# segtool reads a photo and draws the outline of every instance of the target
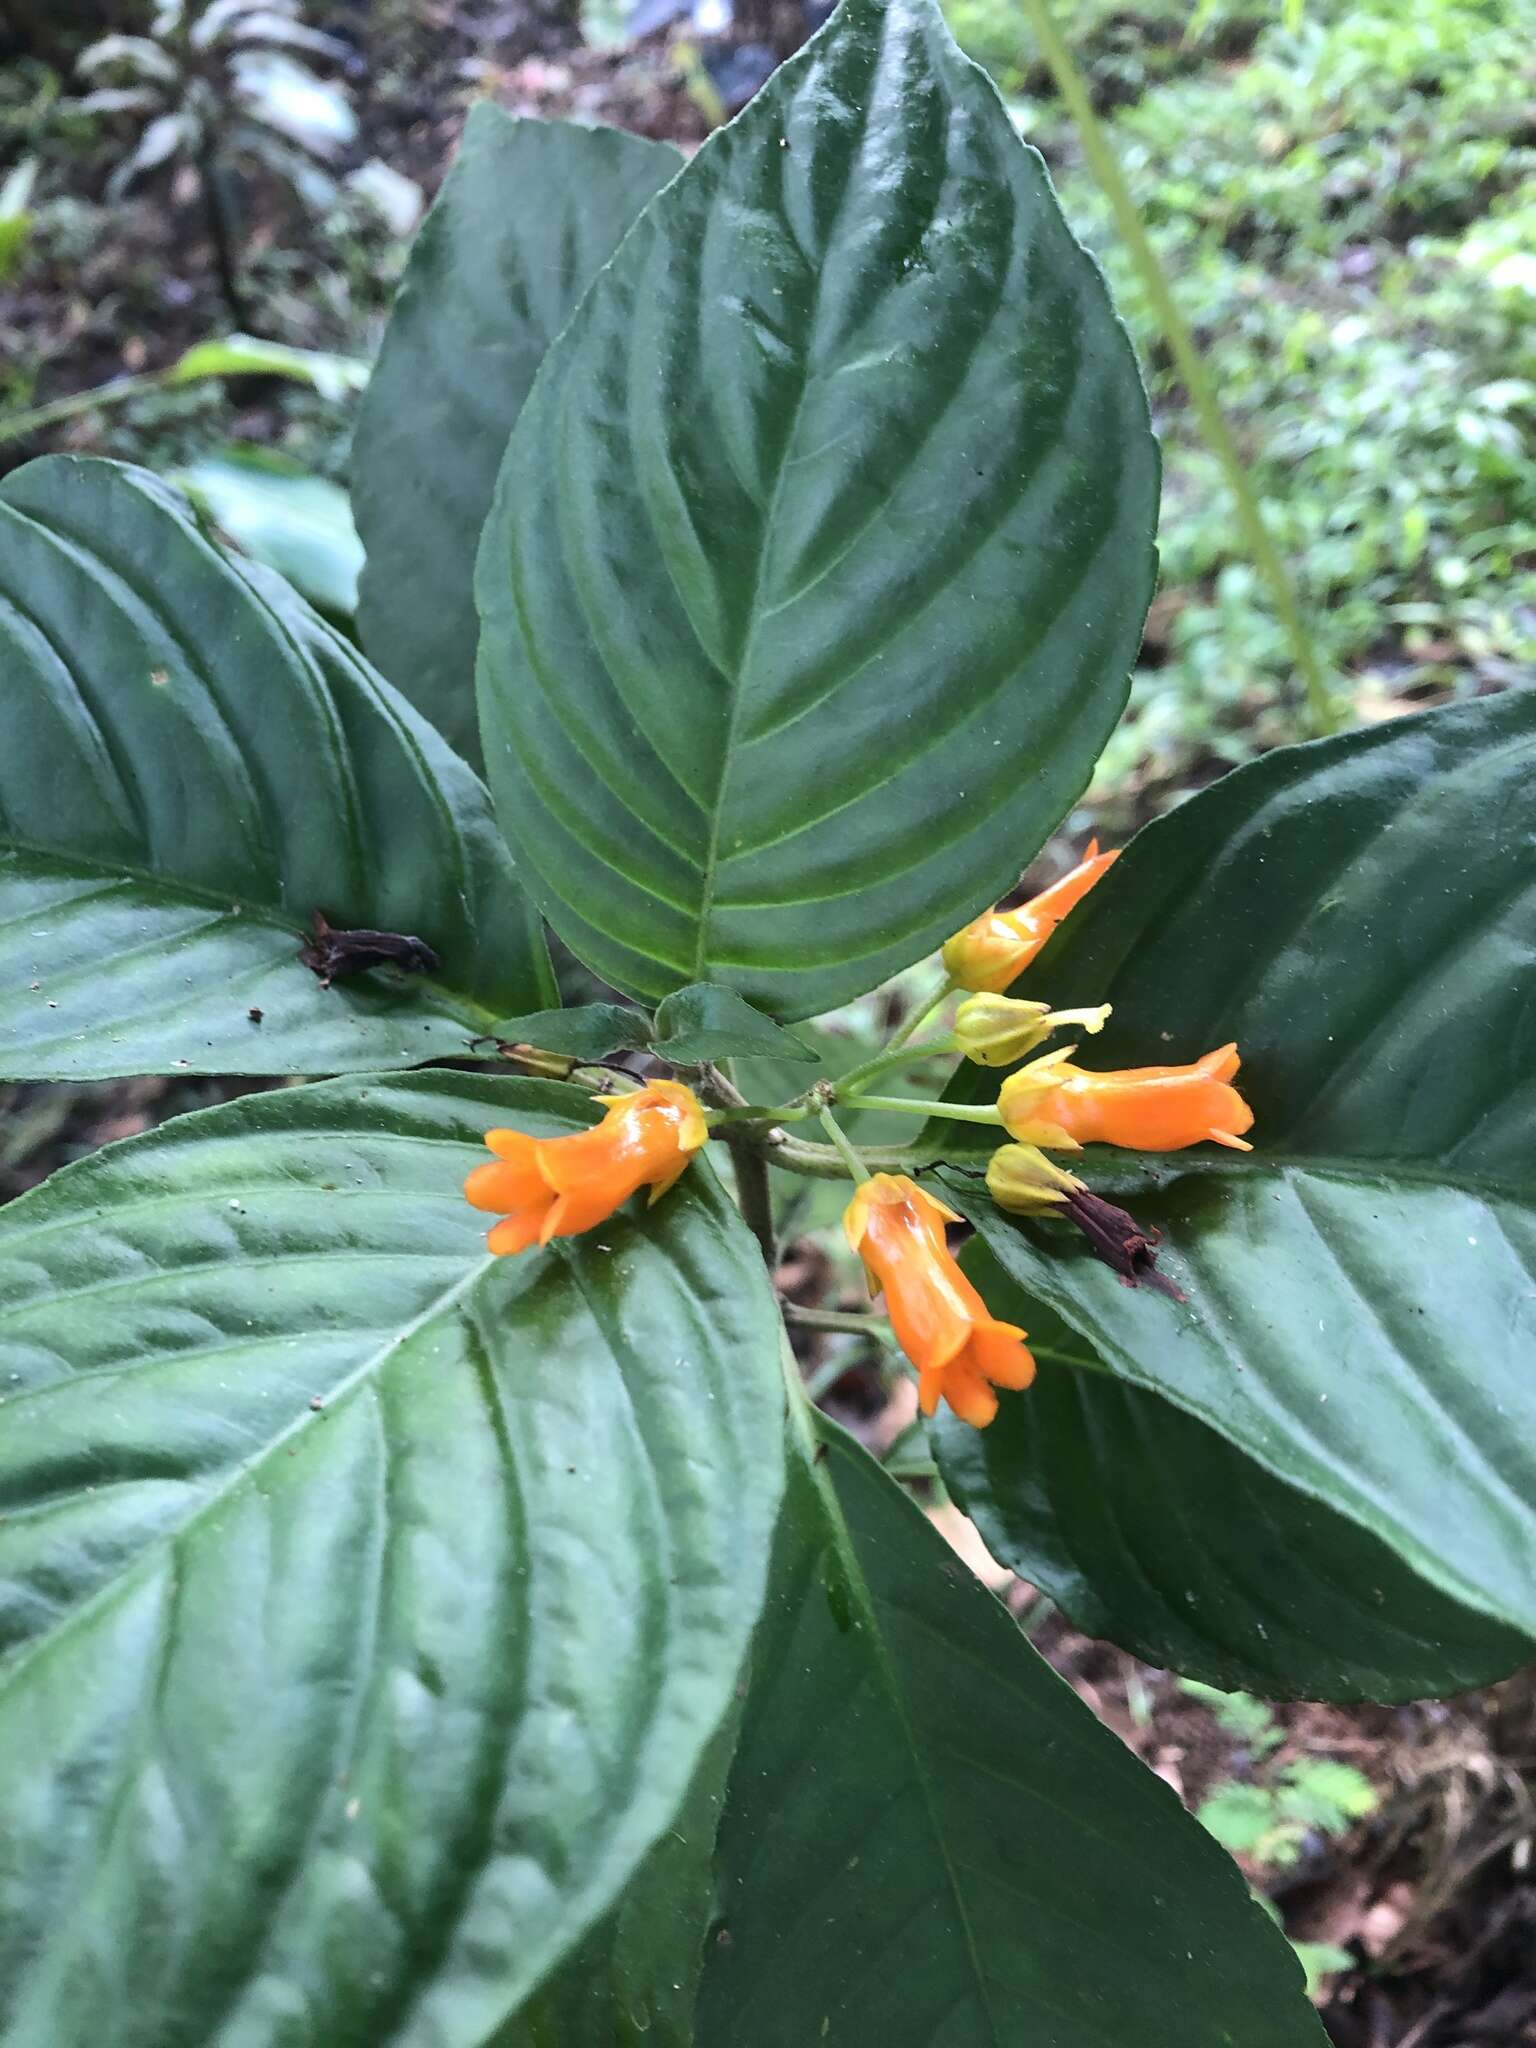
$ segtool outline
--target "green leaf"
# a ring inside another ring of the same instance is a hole
[[[815,1063],[818,1056],[808,1045],[764,1016],[729,987],[699,982],[666,997],[655,1012],[656,1051],[670,1061],[686,1065],[733,1056]]]
[[[497,2036],[495,2048],[694,2048],[693,2018],[715,1898],[713,1856],[728,1771],[735,1751],[739,1715],[731,1713],[710,1746],[683,1807],[631,1881],[617,1909],[572,1954],[507,2031]]]
[[[962,1262],[994,1312],[1026,1327],[1041,1373],[1025,1396],[1004,1400],[993,1425],[977,1432],[944,1410],[931,1429],[945,1483],[980,1529],[991,1553],[1049,1594],[1085,1634],[1109,1638],[1153,1665],[1194,1674],[1227,1692],[1240,1687],[1272,1697],[1397,1700],[1464,1690],[1506,1675],[1533,1658],[1532,1639],[1490,1620],[1429,1584],[1383,1539],[1316,1497],[1285,1483],[1215,1429],[1157,1394],[1109,1375],[1087,1340],[1040,1300],[1022,1295],[974,1240]]]
[[[1133,358],[1097,270],[1066,229],[1038,157],[1021,143],[994,88],[956,49],[933,0],[845,0],[832,20],[647,209],[549,354],[508,448],[479,558],[480,701],[488,780],[539,904],[576,953],[613,985],[648,1001],[698,979],[725,983],[784,1021],[826,1011],[922,956],[1011,881],[1079,791],[1123,704],[1152,576],[1157,459]]]
[[[1234,1854],[1246,1854],[1255,1850],[1276,1823],[1275,1797],[1266,1787],[1229,1781],[1220,1785],[1200,1803],[1197,1816],[1200,1823],[1225,1849]]]
[[[344,490],[271,450],[245,444],[233,444],[174,473],[173,478],[227,537],[248,554],[281,574],[302,596],[331,616],[348,620],[356,610],[358,574],[364,557]]]
[[[1167,1234],[1161,1264],[1189,1297],[1184,1305],[1122,1285],[1051,1225],[1012,1226],[972,1191],[960,1199],[1007,1271],[1090,1342],[1113,1372],[1200,1417],[1278,1478],[1373,1533],[1425,1581],[1473,1611],[1536,1635],[1536,1085],[1529,1026],[1536,1003],[1536,692],[1518,691],[1267,756],[1147,828],[1048,948],[1030,994],[1116,1005],[1090,1064],[1105,1067],[1190,1058],[1234,1038],[1243,1050],[1242,1084],[1256,1112],[1253,1154],[1086,1155],[1091,1183]],[[957,1154],[976,1134],[945,1129],[935,1138]]]
[[[1210,1708],[1219,1726],[1256,1756],[1264,1755],[1284,1741],[1284,1731],[1268,1704],[1240,1690],[1227,1691],[1193,1679],[1183,1679],[1179,1688],[1185,1695],[1199,1700]]]
[[[396,1066],[457,1052],[501,1015],[542,1007],[554,994],[538,922],[519,886],[481,785],[434,732],[274,575],[220,553],[199,531],[184,499],[143,472],[111,463],[49,456],[12,474],[0,491],[0,1073],[14,1077],[78,1079],[142,1072],[323,1072]],[[371,970],[326,987],[297,957],[316,909],[334,924],[420,937],[441,963],[425,977]]]
[[[1349,1951],[1332,1944],[1297,1940],[1291,1944],[1305,1974],[1308,1997],[1314,1997],[1328,1977],[1340,1971],[1354,1968],[1357,1960]]]
[[[1335,1835],[1344,1834],[1353,1822],[1374,1812],[1380,1799],[1372,1782],[1355,1767],[1331,1758],[1302,1756],[1285,1766],[1277,1792],[1278,1811],[1288,1820]]]
[[[362,391],[369,381],[370,367],[367,361],[326,352],[297,348],[241,334],[196,344],[179,358],[165,380],[172,384],[190,383],[213,377],[254,375],[282,377],[312,386],[320,396],[334,401],[351,392]]]
[[[681,167],[675,148],[609,129],[514,119],[486,101],[471,108],[457,157],[413,246],[354,441],[354,509],[368,557],[362,580],[359,629],[368,654],[470,761],[480,762],[473,675],[478,631],[472,588],[475,553],[503,450],[544,353],[640,209]]]
[[[499,1021],[487,1035],[582,1059],[599,1059],[616,1051],[650,1049],[652,1038],[651,1022],[640,1010],[615,1004],[596,1003],[564,1009],[552,1009]]]
[[[20,271],[32,230],[34,218],[31,208],[31,197],[39,161],[35,156],[21,159],[0,182],[0,285],[9,284]]]
[[[1178,1804],[1044,1663],[898,1487],[842,1433],[823,1423],[817,1443],[794,1455],[721,1835],[721,1925],[707,1959],[698,2037],[712,2048],[1007,2048],[1048,2040],[1054,2048],[1323,2048],[1294,1960],[1234,1869]]]
[[[247,1098],[170,1124],[65,1170],[0,1215],[0,2036],[72,2047],[191,2048],[312,2041],[334,2048],[479,2048],[606,1913],[676,1813],[727,1710],[762,1593],[780,1478],[779,1322],[758,1253],[708,1168],[696,1166],[664,1201],[548,1252],[492,1261],[459,1187],[488,1124],[556,1133],[584,1120],[584,1098],[560,1086],[436,1073],[348,1080]]]

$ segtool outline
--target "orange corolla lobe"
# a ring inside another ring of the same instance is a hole
[[[1118,850],[1100,854],[1097,839],[1091,841],[1083,861],[1058,881],[1023,904],[1004,913],[992,908],[950,938],[941,952],[945,969],[955,987],[975,992],[1001,993],[1028,966],[1057,926],[1118,858]]]
[[[1245,1151],[1253,1148],[1242,1136],[1253,1124],[1252,1110],[1231,1082],[1240,1065],[1236,1043],[1229,1043],[1186,1066],[1159,1066],[1095,1073],[1073,1066],[1070,1046],[1032,1061],[1004,1082],[997,1104],[1006,1128],[1019,1143],[1073,1151],[1088,1143],[1104,1143],[1139,1151],[1174,1151],[1206,1141]]]
[[[596,1098],[607,1112],[593,1128],[557,1138],[538,1138],[513,1129],[492,1129],[484,1139],[496,1160],[471,1171],[463,1189],[472,1206],[503,1218],[488,1231],[487,1246],[495,1254],[517,1254],[532,1245],[579,1234],[608,1219],[638,1188],[649,1186],[653,1203],[673,1185],[708,1136],[704,1112],[691,1090],[681,1083],[658,1080],[626,1095]]]
[[[980,1429],[991,1422],[999,1406],[994,1387],[1023,1389],[1033,1381],[1036,1368],[1022,1329],[994,1318],[947,1248],[943,1225],[961,1219],[908,1178],[878,1173],[860,1184],[843,1216],[849,1244],[862,1260],[873,1287],[883,1293],[895,1336],[919,1373],[919,1404],[924,1414],[933,1415],[941,1397],[962,1420]]]

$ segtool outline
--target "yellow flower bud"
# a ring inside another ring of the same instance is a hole
[[[1084,1182],[1057,1165],[1034,1145],[1010,1144],[997,1149],[989,1163],[985,1180],[990,1195],[999,1208],[1018,1214],[1042,1214],[1065,1202],[1071,1193],[1084,1191]]]
[[[1011,911],[988,910],[950,938],[941,951],[945,970],[954,986],[974,991],[1000,992],[1009,986],[1038,953],[1055,928],[1118,858],[1117,850],[1101,855],[1094,839],[1083,861],[1055,884]]]
[[[1111,1005],[1053,1013],[1045,1003],[980,992],[959,1005],[953,1032],[960,1050],[973,1062],[987,1066],[1005,1066],[1021,1058],[1062,1025],[1078,1025],[1090,1033],[1099,1032],[1110,1012]]]

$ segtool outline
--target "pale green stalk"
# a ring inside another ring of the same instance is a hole
[[[819,1112],[821,1121],[850,1176],[859,1185],[870,1178],[870,1171],[837,1122],[829,1108],[823,1106]]]
[[[1001,1126],[1003,1119],[995,1105],[986,1106],[917,1098],[901,1098],[861,1095],[850,1100],[845,1106],[852,1110],[880,1110],[946,1120]]]
[[[1063,102],[1076,123],[1084,155],[1103,192],[1184,383],[1203,432],[1227,480],[1248,551],[1265,584],[1303,682],[1311,724],[1320,737],[1338,730],[1343,721],[1342,710],[1329,688],[1318,652],[1301,616],[1287,569],[1269,528],[1217,396],[1215,384],[1177,302],[1124,175],[1068,47],[1057,28],[1047,0],[1022,0],[1022,6]]]

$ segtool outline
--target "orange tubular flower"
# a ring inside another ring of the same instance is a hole
[[[1240,1066],[1236,1044],[1229,1044],[1186,1066],[1160,1066],[1096,1073],[1071,1065],[1074,1045],[1038,1058],[1007,1079],[1000,1090],[998,1108],[1011,1137],[1025,1144],[1072,1151],[1094,1141],[1142,1151],[1176,1151],[1207,1140],[1236,1149],[1253,1149],[1240,1134],[1252,1127],[1253,1112],[1230,1082]]]
[[[1090,844],[1084,860],[1060,880],[1022,905],[1004,913],[994,909],[982,914],[948,941],[942,949],[943,966],[956,987],[975,992],[997,993],[1006,989],[1038,953],[1053,931],[1118,857],[1118,849],[1100,855],[1096,838]]]
[[[677,1180],[708,1135],[703,1109],[689,1087],[661,1079],[622,1096],[595,1098],[607,1107],[602,1121],[590,1129],[554,1139],[539,1139],[512,1129],[492,1129],[485,1136],[496,1162],[473,1169],[463,1189],[472,1206],[503,1217],[487,1234],[488,1249],[496,1254],[514,1254],[552,1239],[579,1234],[606,1220],[642,1186],[650,1186],[652,1204]]]
[[[1021,1390],[1032,1382],[1036,1368],[1020,1328],[995,1320],[946,1247],[944,1222],[961,1220],[906,1177],[878,1174],[860,1184],[844,1215],[844,1226],[851,1248],[861,1257],[873,1287],[883,1292],[896,1337],[919,1373],[919,1404],[924,1414],[933,1415],[941,1395],[962,1420],[980,1429],[992,1421],[998,1406],[994,1385]]]

